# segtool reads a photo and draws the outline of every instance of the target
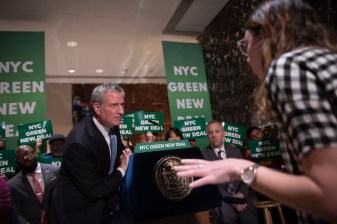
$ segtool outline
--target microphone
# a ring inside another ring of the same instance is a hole
[[[227,203],[232,204],[245,204],[246,202],[246,198],[233,197],[229,196],[224,196],[222,200]]]

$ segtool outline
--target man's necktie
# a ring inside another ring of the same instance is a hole
[[[110,175],[112,173],[114,168],[114,164],[117,154],[117,139],[116,134],[115,134],[113,129],[110,129],[109,133],[110,141],[111,160],[109,172]]]
[[[38,180],[35,175],[36,175],[35,171],[34,173],[29,173],[28,175],[32,177],[32,181],[34,189],[35,192],[37,197],[42,204],[43,196],[43,192],[40,184]]]
[[[232,196],[236,193],[236,189],[234,184],[233,181],[229,181],[231,182],[227,183],[227,189],[226,189],[228,193]],[[221,155],[221,152],[223,152],[223,150],[219,150],[217,154],[218,159],[222,159],[221,160],[223,159]]]

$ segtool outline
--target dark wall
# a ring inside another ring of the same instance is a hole
[[[198,38],[203,48],[206,72],[210,91],[210,96],[213,118],[227,122],[248,127],[257,123],[252,120],[253,95],[256,85],[256,79],[246,62],[246,58],[242,56],[236,46],[236,42],[244,36],[244,30],[243,32],[244,23],[254,8],[261,2],[261,0],[230,0],[213,21]],[[337,27],[337,1],[333,0],[308,0],[309,3],[316,9],[324,22],[332,27]]]

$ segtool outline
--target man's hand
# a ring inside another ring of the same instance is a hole
[[[244,211],[247,207],[247,204],[232,204],[235,209],[240,212]],[[238,192],[237,193],[233,195],[233,197],[242,198],[244,198],[244,195],[242,193]]]
[[[120,157],[120,167],[124,170],[126,171],[128,166],[129,160],[129,158],[132,153],[132,151],[128,148],[127,148],[124,150],[123,151]]]

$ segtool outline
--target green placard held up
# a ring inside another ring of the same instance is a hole
[[[0,172],[6,175],[14,175],[15,173],[15,166],[16,168],[15,159],[15,150],[4,150],[0,151]]]
[[[164,130],[164,113],[162,112],[150,112],[138,111],[140,112],[135,112],[134,127],[134,132],[137,133],[146,133],[150,131],[154,133],[161,132]]]
[[[19,138],[19,143],[20,145],[29,144],[35,143],[35,142],[37,138],[41,138],[42,140],[49,139],[52,135],[53,134],[52,125],[50,119],[45,121],[36,122],[32,123],[24,124],[18,126]]]
[[[224,142],[226,144],[233,144],[240,149],[243,147],[243,143],[245,136],[245,128],[241,126],[228,123],[225,123],[224,127],[225,133],[226,131]]]
[[[248,143],[249,148],[251,151],[251,158],[254,159],[265,159],[273,157],[281,156],[282,154],[280,150],[279,140],[278,137],[274,137],[265,139],[257,140],[249,140]]]
[[[193,118],[195,119],[190,119],[184,120],[174,121],[174,127],[178,128],[181,132],[185,140],[186,139],[192,139],[201,138],[207,136],[206,132],[206,128],[205,119],[203,118]]]
[[[132,135],[133,123],[133,119],[134,119],[132,115],[128,114],[126,115],[124,115],[122,121],[120,125],[119,124],[120,134],[124,137],[128,137]]]

